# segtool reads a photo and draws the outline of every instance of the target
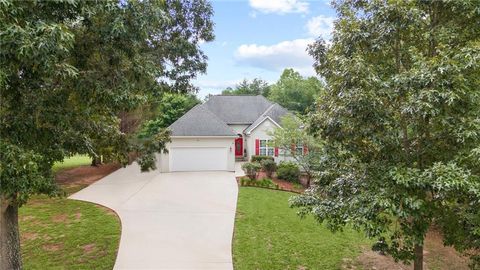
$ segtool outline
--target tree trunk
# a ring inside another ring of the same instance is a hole
[[[20,242],[18,226],[18,207],[10,204],[7,206],[5,201],[3,200],[1,201],[0,226],[0,269],[9,269],[16,270],[22,268],[20,246]]]
[[[423,246],[421,245],[415,245],[414,250],[415,259],[414,260],[414,270],[423,270]]]
[[[101,159],[99,156],[98,158],[94,157],[93,156],[91,166],[97,166],[101,164]]]

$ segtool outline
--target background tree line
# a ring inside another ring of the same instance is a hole
[[[277,103],[290,110],[299,114],[304,115],[310,110],[312,109],[316,99],[324,88],[323,84],[316,76],[304,77],[298,72],[291,68],[287,68],[282,73],[279,79],[276,83],[271,84],[259,78],[255,78],[249,81],[245,79],[234,87],[230,87],[222,91],[222,95],[263,95],[268,99]]]

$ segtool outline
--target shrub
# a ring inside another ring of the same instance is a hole
[[[275,185],[271,179],[265,178],[257,182],[258,186],[266,188],[274,188],[275,186]]]
[[[265,172],[267,177],[270,178],[272,177],[272,175],[275,171],[277,167],[275,161],[269,159],[265,159],[260,162],[262,168]]]
[[[253,180],[249,179],[251,178],[246,177],[242,177],[241,179],[240,177],[240,185],[243,186],[250,186],[254,185],[253,183],[257,181]]]
[[[292,182],[299,182],[300,172],[299,168],[297,164],[293,162],[282,162],[278,165],[277,172],[277,178]]]
[[[259,163],[263,160],[272,160],[273,162],[274,158],[270,156],[256,155],[252,155],[251,158],[251,162],[259,162]]]
[[[258,171],[259,171],[261,167],[260,164],[253,162],[249,162],[242,164],[242,170],[245,172],[246,176],[253,180],[256,179],[256,175]]]
[[[240,180],[240,185],[243,186],[251,186],[265,188],[276,189],[280,189],[280,187],[270,179],[269,178],[265,178],[260,180],[253,180],[247,177],[242,177]]]

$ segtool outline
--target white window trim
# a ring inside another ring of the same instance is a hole
[[[265,151],[265,156],[275,156],[275,147],[271,146],[269,146],[269,142],[272,140],[263,139],[259,139],[259,155],[262,155],[262,149],[266,150]],[[265,141],[265,146],[262,147],[262,141]],[[272,155],[269,155],[269,150],[272,150]]]

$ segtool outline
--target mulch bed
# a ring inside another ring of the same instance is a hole
[[[57,183],[63,186],[82,186],[89,185],[97,181],[107,175],[122,167],[118,164],[114,163],[104,164],[96,166],[92,166],[86,165],[64,170],[57,172],[55,178]]]

